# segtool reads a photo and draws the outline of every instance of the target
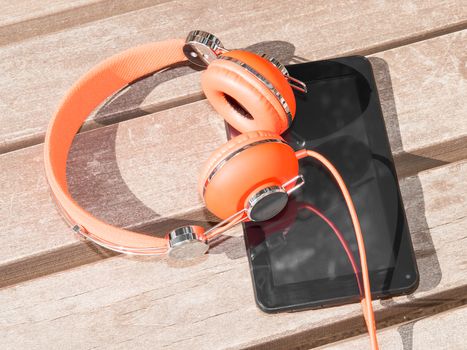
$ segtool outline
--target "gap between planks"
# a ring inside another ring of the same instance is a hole
[[[377,326],[379,331],[384,329],[390,327],[432,316],[463,306],[467,304],[467,285],[457,287],[432,295],[425,297],[419,298],[384,309],[375,311],[375,317],[377,320]],[[357,316],[338,321],[333,324],[315,328],[270,341],[259,342],[259,344],[244,348],[244,350],[254,350],[309,349],[326,345],[341,341],[367,333],[366,326],[361,316]],[[390,298],[387,302],[391,302]]]
[[[127,1],[103,0],[101,1],[63,10],[18,22],[0,26],[0,46],[11,44],[42,35],[50,34],[55,32],[107,18],[172,1],[170,0],[149,0]]]
[[[467,21],[460,16],[455,23],[444,23],[439,29],[436,25],[434,29],[429,28],[424,31],[419,29],[401,36],[396,35],[396,39],[390,37],[386,38],[381,38],[382,43],[369,43],[367,47],[356,49],[346,48],[339,52],[339,56],[354,54],[366,55],[414,43],[439,36],[455,32],[467,27]],[[4,153],[26,147],[38,144],[43,142],[44,132],[35,132],[27,137],[21,137],[17,139],[6,140],[5,142],[0,142],[0,153]],[[172,100],[165,105],[161,105],[158,110],[179,106],[187,103],[199,100],[203,98],[202,94],[198,92],[197,96],[180,97]],[[126,12],[123,8],[129,11],[134,11],[139,7],[143,8],[154,8],[157,6],[150,6],[148,1],[138,2],[138,5],[128,5],[110,6],[110,10],[106,8],[105,11],[116,11],[116,14]],[[138,117],[148,114],[143,111],[135,112],[134,110],[127,113],[119,113],[118,116],[106,118],[106,124],[118,123],[120,121]],[[83,6],[83,8],[91,6],[103,6],[109,1],[100,1],[100,2]],[[320,58],[331,57],[332,53],[327,53],[320,56]],[[156,1],[157,4],[162,4],[168,1]],[[72,8],[64,11],[72,11]],[[91,127],[99,127],[99,125],[95,125]],[[85,13],[94,11],[86,11]],[[132,10],[129,9],[133,6]]]
[[[81,256],[83,264],[101,260],[106,257],[94,251],[88,245],[78,244],[78,246],[71,245],[51,251],[47,249],[47,253],[35,254],[29,257],[5,264],[1,269],[3,279],[0,285],[4,287],[37,277],[79,266]],[[420,171],[440,166],[463,159],[467,158],[467,149],[462,146],[466,144],[467,137],[458,135],[453,139],[445,139],[436,144],[420,148],[410,149],[410,153],[404,152],[404,148],[397,143],[403,143],[397,138],[392,137],[392,146],[395,151],[394,156],[399,177],[404,178],[415,174]],[[390,117],[386,122],[392,123],[391,118],[397,119],[397,114],[393,111],[397,108],[392,105],[392,92],[386,87],[392,84],[382,82],[380,94],[385,118]],[[394,133],[394,127],[389,127],[389,132]],[[100,130],[105,130],[105,128],[100,128]],[[167,222],[171,219],[167,217]],[[55,264],[59,260],[60,264]],[[395,86],[400,90],[402,88]],[[196,211],[193,216],[196,217]],[[191,213],[185,213],[187,216]],[[163,221],[158,223],[162,225]],[[66,259],[60,258],[66,256]]]
[[[453,349],[463,349],[465,346],[464,329],[467,321],[467,307],[465,305],[428,315],[392,326],[380,331],[378,335],[380,344],[383,349],[396,349],[407,350],[426,349],[426,344],[430,344],[431,348],[442,349],[448,344]],[[361,335],[323,346],[318,350],[326,350],[361,349],[366,347],[368,343],[368,339],[365,335]]]
[[[450,34],[455,32],[460,31],[467,29],[467,20],[466,20],[447,26],[447,27],[421,34],[406,38],[402,38],[397,40],[391,41],[370,47],[366,49],[351,51],[348,52],[344,55],[361,55],[363,56],[372,55],[376,53],[402,47],[441,36]]]
[[[26,257],[0,266],[0,289],[9,287],[19,283],[38,278],[84,265],[121,255],[120,253],[114,252],[100,247],[90,242],[80,240],[73,244],[54,249],[47,252]],[[174,222],[177,218],[168,217],[161,220],[156,220],[152,222],[146,222],[142,225],[131,225],[124,228],[144,232],[145,228],[157,226],[158,231],[164,232],[174,228]],[[192,224],[206,225],[207,224],[211,226],[215,224],[216,218],[203,210],[194,210],[184,214],[184,219],[193,221]],[[200,217],[205,216],[208,214],[207,222],[195,222]],[[69,234],[73,234],[71,228]]]
[[[23,279],[14,282],[15,276],[10,276],[8,285],[78,266],[110,257],[116,254],[104,252],[89,244],[78,243],[69,247],[16,262],[15,269],[24,272]],[[457,139],[442,143],[443,147],[437,145],[418,150],[416,155],[408,153],[395,154],[395,159],[398,166],[398,172],[401,178],[413,175],[420,171],[439,166],[458,160],[466,158],[466,149],[459,146],[465,145],[466,137],[462,137]],[[463,286],[423,299],[418,299],[416,307],[410,306],[407,310],[403,306],[395,308],[393,316],[382,316],[383,328],[394,324],[393,320],[399,323],[436,314],[443,311],[457,307],[466,303],[467,288]],[[281,348],[278,344],[302,348],[308,345],[317,346],[331,342],[327,338],[322,336],[323,329],[316,329],[295,335],[290,339],[271,342],[254,348],[265,348],[272,349]],[[398,47],[461,30],[466,28],[466,21],[451,27],[430,33],[381,45],[377,45],[368,49],[349,53],[366,55]],[[341,330],[333,341],[337,341],[358,334],[365,333],[365,328],[359,317],[343,321],[341,327],[335,328]],[[159,106],[150,113],[190,103],[204,99],[203,94],[184,97],[180,97]],[[140,117],[149,113],[143,112],[138,115],[121,115],[117,118],[109,120],[109,124],[117,123],[123,120]],[[43,139],[39,138],[31,144],[40,144]],[[102,125],[95,124],[87,129],[97,128]],[[51,266],[56,266],[56,270],[47,269]],[[0,273],[3,277],[4,270],[2,266]],[[391,321],[384,323],[387,317]],[[42,271],[42,275],[38,274],[38,270]],[[443,153],[437,152],[443,148]],[[325,329],[329,333],[329,326]],[[341,331],[346,328],[346,332]]]
[[[112,257],[120,255],[120,254],[103,249],[91,243],[81,241],[74,244],[68,245],[39,254],[26,257],[0,266],[0,289],[9,287],[16,284],[73,268],[92,263]],[[400,180],[431,168],[444,166],[449,163],[431,158],[405,153],[400,156],[395,158],[397,173]],[[168,218],[157,219],[152,222],[145,222],[144,225],[130,225],[124,228],[140,231],[145,231],[144,228],[157,226],[159,232],[167,231],[174,226],[174,220],[178,218],[166,217]],[[207,220],[195,224],[208,224],[212,225],[216,222],[216,218],[202,209],[184,213],[184,220],[197,220],[201,217],[208,215]],[[451,158],[456,159],[459,153],[455,152],[455,157]],[[422,166],[417,172],[416,165]],[[398,169],[403,168],[402,174]]]
[[[164,263],[152,265],[130,262],[117,258],[98,264],[5,290],[5,323],[12,322],[10,329],[22,336],[30,337],[33,333],[55,328],[56,323],[50,323],[61,317],[65,335],[63,341],[77,343],[86,332],[83,326],[91,328],[105,316],[118,321],[108,327],[133,325],[146,327],[150,331],[132,342],[140,344],[157,341],[166,342],[170,340],[158,335],[157,328],[167,312],[172,316],[170,326],[184,327],[183,321],[194,326],[186,338],[176,340],[203,345],[203,340],[191,339],[198,331],[197,327],[204,329],[212,322],[209,314],[216,316],[221,308],[243,302],[245,297],[252,298],[245,258],[241,261],[229,262],[224,255],[214,254],[204,264],[189,270],[180,271],[181,275],[171,275],[167,282],[169,286],[178,286],[161,293],[160,282],[173,273]],[[428,222],[412,221],[412,232],[420,264],[421,279],[419,288],[415,294],[408,297],[400,297],[375,303],[380,328],[391,325],[393,319],[407,321],[424,315],[428,312],[436,313],[466,304],[465,258],[463,252],[463,242],[457,233],[462,232],[467,222],[462,209],[465,200],[456,194],[463,193],[466,161],[423,173],[417,177],[404,180],[401,185],[408,214],[411,218],[422,216]],[[336,341],[366,331],[357,304],[343,308],[329,308],[324,318],[322,311],[298,313],[296,317],[289,314],[278,316],[267,316],[258,313],[254,306],[237,305],[241,310],[232,310],[221,313],[215,323],[219,328],[218,342],[222,341],[226,333],[232,331],[234,335],[246,330],[238,321],[245,320],[247,327],[258,321],[264,321],[272,331],[251,332],[241,343],[231,341],[224,345],[272,349],[283,348],[305,349],[309,347]],[[183,313],[173,312],[183,306],[179,293],[186,294],[187,283],[205,297],[197,305]],[[198,271],[210,276],[214,271],[210,268],[221,265],[221,269],[215,280],[204,280]],[[35,291],[48,288],[49,284],[51,290],[42,294],[35,293],[36,300],[20,301]],[[230,299],[221,293],[227,283],[232,283],[234,294]],[[108,289],[117,287],[122,292],[115,298],[107,299]],[[100,277],[110,271],[114,273],[110,283]],[[280,322],[296,322],[291,319],[299,320],[291,328],[283,327]],[[216,344],[211,334],[204,339],[210,339],[203,348]],[[232,330],[225,331],[225,325],[229,322],[237,323]],[[206,309],[205,300],[209,300],[214,304],[211,310]],[[48,306],[44,316],[38,312],[43,308],[42,303]],[[18,343],[16,334],[11,333],[10,341]],[[99,340],[104,344],[114,337],[107,335],[107,339]],[[48,336],[33,341],[51,341]],[[351,320],[343,321],[344,309],[348,310],[345,315]],[[168,303],[171,307],[161,309],[162,303]],[[128,289],[122,288],[126,282],[133,287]],[[117,282],[118,278],[127,279],[125,283]],[[158,280],[150,277],[161,273]],[[93,301],[90,307],[83,300]],[[432,246],[424,244],[431,239]],[[18,304],[23,306],[23,310],[18,310]],[[65,298],[70,298],[66,303],[61,302]],[[90,314],[97,316],[90,321]],[[81,333],[75,336],[77,328]],[[213,295],[209,295],[208,290],[212,290]]]
[[[178,107],[206,99],[205,94],[201,91],[196,93],[191,93],[184,96],[180,96],[170,99],[158,104],[150,106],[144,109],[140,109],[136,108],[105,116],[105,124],[96,123],[92,119],[85,122],[79,132],[97,129],[106,126],[119,123],[127,120],[139,118],[154,113]],[[447,35],[459,31],[467,29],[467,21],[462,22],[439,30],[405,39],[401,39],[375,46],[365,49],[345,52],[337,56],[330,56],[328,59],[353,55],[369,56],[381,52],[394,49],[437,37]],[[0,155],[6,153],[44,143],[45,133],[31,136],[29,140],[11,144],[6,147],[0,147]],[[467,153],[467,149],[459,149],[449,155],[448,161],[455,161],[460,160],[466,157]],[[423,170],[428,169],[426,160],[419,165],[412,163],[412,167],[407,169],[407,176],[414,175],[417,168]],[[420,156],[430,153],[433,147],[425,150],[420,149]],[[451,145],[456,145],[465,140],[463,139],[450,141]],[[131,86],[131,84],[122,90],[122,91]],[[196,66],[192,68],[199,70]],[[0,39],[1,37],[1,28],[0,29]],[[415,161],[420,161],[420,158]],[[395,155],[395,158],[399,156]]]

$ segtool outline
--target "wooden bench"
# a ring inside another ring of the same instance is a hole
[[[466,195],[467,191],[467,71],[465,49],[467,38],[467,6],[461,1],[397,1],[371,4],[316,2],[257,3],[253,1],[217,2],[73,0],[46,0],[41,7],[22,0],[6,6],[0,17],[0,86],[4,92],[0,100],[0,215],[0,349],[77,349],[106,348],[221,349],[244,348],[275,349],[306,349],[321,346],[338,349],[368,348],[359,304],[289,314],[267,315],[256,308],[240,227],[227,232],[232,237],[191,267],[162,258],[131,258],[107,252],[77,239],[55,210],[43,175],[42,143],[47,123],[64,93],[75,80],[103,58],[139,43],[186,36],[188,30],[200,28],[217,34],[227,47],[243,47],[272,54],[284,62],[298,62],[354,54],[367,55],[373,65],[421,276],[420,287],[413,295],[374,302],[382,349],[437,349],[449,344],[453,350],[467,346],[462,338],[467,325]],[[138,82],[99,108],[75,139],[68,166],[69,187],[79,203],[96,215],[112,223],[137,230],[159,232],[188,221],[211,225],[215,219],[207,213],[195,190],[198,168],[213,150],[226,140],[224,126],[203,96],[199,84],[199,73],[182,66]]]

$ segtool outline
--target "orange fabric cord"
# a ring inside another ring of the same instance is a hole
[[[167,246],[166,239],[129,231],[112,226],[97,219],[78,205],[71,197],[67,188],[66,173],[66,163],[68,155],[74,136],[90,113],[109,97],[140,77],[153,73],[169,66],[186,60],[183,50],[184,40],[178,39],[141,45],[118,54],[103,61],[75,83],[62,101],[56,113],[50,122],[46,134],[44,148],[45,166],[46,176],[52,192],[59,205],[73,223],[78,223],[84,231],[98,239],[112,243],[117,248],[128,247],[138,249],[156,249],[165,250]]]
[[[297,159],[301,159],[306,157],[310,157],[315,159],[322,163],[334,177],[343,195],[349,211],[353,224],[358,245],[362,273],[364,294],[362,297],[361,303],[368,331],[370,338],[370,342],[372,350],[379,350],[376,332],[376,327],[372,303],[370,282],[363,236],[357,214],[352,199],[343,179],[332,163],[319,153],[314,151],[304,149],[296,152]]]

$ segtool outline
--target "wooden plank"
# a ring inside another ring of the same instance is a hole
[[[382,349],[403,350],[407,349],[414,350],[419,350],[426,349],[428,343],[430,348],[435,349],[464,349],[466,345],[465,334],[465,329],[467,329],[467,307],[465,306],[456,309],[447,311],[439,314],[386,329],[379,332],[379,338],[380,344]],[[367,342],[369,341],[364,337],[360,336],[353,339],[344,341],[320,348],[329,350],[336,349],[342,350],[351,349],[364,349],[368,347]]]
[[[158,224],[161,231],[168,227],[178,226],[171,219],[184,217],[190,213],[192,219],[203,221],[209,220],[196,193],[196,179],[199,167],[216,147],[225,141],[224,125],[205,100],[194,103],[81,134],[77,138],[69,165],[71,188],[76,198],[93,213],[117,225],[145,228]],[[387,63],[373,58],[381,100],[392,148],[395,152],[398,172],[404,177],[420,169],[441,165],[449,161],[465,158],[465,148],[459,140],[465,139],[465,123],[466,105],[458,105],[467,91],[458,68],[464,54],[463,39],[466,33],[456,33],[381,53]],[[2,188],[0,199],[0,220],[5,223],[0,231],[0,264],[3,270],[1,286],[77,265],[81,256],[84,262],[101,259],[101,255],[85,246],[76,247],[76,240],[62,221],[51,201],[43,174],[42,146],[35,146],[0,156],[0,183],[10,184]],[[433,72],[427,73],[427,68],[416,60],[428,56],[435,67],[442,66],[444,74]],[[416,95],[431,97],[436,103],[426,103]],[[426,155],[426,149],[432,149],[436,156]],[[405,67],[408,62],[413,67],[409,72]],[[455,153],[456,157],[445,156]]]
[[[467,125],[465,121],[467,106],[464,102],[467,89],[467,73],[462,52],[464,44],[467,39],[467,30],[462,31],[403,47],[378,53],[370,57],[376,78],[381,102],[393,153],[399,164],[398,173],[402,176],[412,175],[418,170],[440,165],[467,157]],[[438,90],[434,95],[428,92]]]
[[[2,10],[0,14],[0,27],[26,21],[34,18],[47,16],[51,14],[97,2],[100,0],[73,0],[69,1],[63,0],[49,0],[36,3],[32,3],[26,0],[20,0],[13,2],[2,0],[0,3]]]
[[[364,332],[364,326],[358,304],[311,311],[272,315],[259,312],[254,302],[247,260],[244,254],[242,238],[232,238],[228,245],[217,246],[208,256],[189,266],[180,266],[164,258],[138,259],[120,256],[7,288],[0,291],[0,324],[4,349],[48,347],[86,349],[94,347],[110,347],[114,349],[152,347],[174,349],[192,348],[199,349],[234,349],[255,346],[260,349],[305,348],[324,344]],[[401,186],[417,253],[421,276],[420,287],[415,294],[374,303],[381,328],[412,314],[423,316],[437,304],[467,303],[467,263],[465,252],[467,241],[463,233],[467,227],[466,206],[467,160],[427,171],[403,180]]]
[[[75,143],[69,163],[70,190],[80,203],[95,214],[119,226],[144,227],[164,220],[173,227],[182,220],[173,221],[195,212],[198,220],[206,221],[207,216],[196,191],[197,174],[202,163],[225,136],[222,122],[217,118],[206,118],[207,103],[203,101],[191,106],[190,113],[186,113],[187,105],[169,111],[169,116],[152,115],[146,117],[151,126],[143,125],[136,120],[80,134]],[[2,155],[0,169],[1,183],[10,184],[1,190],[9,191],[0,200],[0,217],[8,228],[0,234],[5,255],[1,258],[3,263],[59,248],[76,242],[76,238],[69,234],[69,229],[57,213],[51,200],[43,173],[42,144]],[[186,118],[177,118],[181,114],[187,114]],[[88,147],[90,141],[96,148]],[[141,168],[136,173],[129,170]],[[97,175],[93,180],[91,174]]]
[[[185,36],[189,30],[200,27],[217,34],[228,47],[243,47],[272,53],[285,63],[305,58],[313,60],[333,56],[357,53],[366,54],[457,30],[467,25],[467,11],[463,1],[456,0],[436,1],[411,1],[383,2],[376,4],[354,2],[337,4],[321,1],[296,3],[292,7],[288,3],[241,1],[223,3],[221,7],[216,1],[211,0],[202,3],[175,1],[99,21],[3,47],[0,53],[0,89],[10,92],[1,98],[0,151],[4,152],[39,143],[43,140],[46,125],[62,96],[75,80],[99,61],[126,48],[145,42]],[[111,114],[118,113],[115,121],[110,115],[100,117],[99,121],[103,124],[144,114],[145,97],[160,81],[154,79],[142,84],[138,90],[126,94],[123,103],[115,107]],[[197,80],[191,77],[187,86],[180,83],[160,93],[156,99],[146,103],[160,108],[188,102],[201,97]],[[187,75],[185,70],[178,75]],[[142,110],[137,107],[143,102]]]
[[[109,0],[75,0],[71,1],[61,0],[51,0],[36,2],[24,0],[14,2],[6,1],[1,5],[2,11],[0,15],[0,46],[9,44],[41,35],[47,34],[75,26],[133,11],[166,2],[168,0],[147,0],[131,1]]]

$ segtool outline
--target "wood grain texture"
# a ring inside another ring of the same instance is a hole
[[[128,12],[141,9],[168,1],[169,0],[142,0],[134,1],[112,0],[75,0],[71,1],[59,0],[51,0],[36,2],[24,0],[12,2],[3,0],[4,4],[0,4],[2,11],[0,15],[0,45],[5,45],[28,39],[37,36],[52,33],[57,31],[125,13]]]
[[[467,307],[464,306],[457,309],[446,312],[386,329],[379,332],[379,339],[381,347],[386,350],[419,350],[426,349],[428,343],[430,348],[435,349],[465,349],[466,345],[465,334],[465,330],[467,327]],[[340,342],[329,346],[325,346],[319,349],[333,350],[362,349],[367,348],[367,339],[361,336],[353,339]]]
[[[0,0],[0,7],[2,10],[0,14],[0,27],[26,21],[34,18],[47,16],[53,13],[60,12],[73,8],[98,2],[100,0],[49,0],[37,2],[33,2],[26,0],[18,0],[14,2],[6,0]]]
[[[467,39],[467,30],[455,33],[399,48],[378,53],[369,58],[373,65],[384,115],[393,153],[401,166],[397,169],[400,176],[413,174],[411,167],[421,169],[427,166],[433,166],[467,157],[467,124],[464,119],[467,114],[467,105],[464,101],[467,94],[467,70],[464,44]]]
[[[10,152],[0,156],[0,243],[0,343],[2,349],[125,348],[210,349],[304,349],[331,343],[333,348],[367,348],[366,336],[343,343],[333,343],[366,332],[358,304],[293,314],[265,315],[256,308],[240,229],[229,230],[224,244],[213,247],[210,254],[189,265],[163,258],[131,258],[117,255],[75,239],[54,209],[43,174],[42,146],[25,147],[41,143],[49,117],[69,85],[99,60],[138,43],[181,36],[198,27],[218,34],[226,45],[271,53],[286,63],[349,54],[370,54],[397,169],[421,276],[420,286],[414,295],[375,302],[379,328],[399,325],[380,332],[383,348],[405,349],[462,345],[462,331],[467,325],[465,308],[454,309],[467,303],[466,217],[467,169],[467,131],[466,116],[467,71],[465,54],[467,7],[461,0],[331,4],[325,1],[284,3],[272,2],[226,2],[75,0],[71,2],[47,0],[48,7],[34,4],[27,15],[22,9],[27,4],[22,1],[0,8],[0,87],[9,92],[0,96],[0,153]],[[71,192],[84,207],[106,221],[143,232],[160,233],[189,222],[210,226],[215,219],[206,212],[195,190],[197,171],[212,150],[225,141],[224,127],[199,90],[199,72],[179,67],[140,81],[104,104],[75,140],[68,166]],[[442,337],[432,331],[456,321]]]
[[[211,0],[202,2],[174,1],[90,23],[49,35],[42,36],[6,46],[0,52],[0,89],[10,92],[0,98],[0,151],[5,152],[41,142],[48,121],[64,93],[76,79],[102,59],[129,47],[145,42],[185,36],[189,30],[200,27],[217,34],[228,47],[243,47],[272,53],[285,63],[305,59],[313,60],[333,56],[357,53],[364,54],[406,43],[415,38],[426,38],[432,33],[440,34],[465,27],[467,19],[467,10],[463,1],[398,1],[374,3],[344,2],[338,4],[325,1],[296,1],[292,7],[288,3],[243,1],[217,3]],[[198,86],[191,83],[186,86],[180,84],[176,87],[160,93],[156,101],[150,101],[153,107],[185,103],[201,97]],[[144,102],[142,110],[138,108],[145,96],[145,90],[129,94],[123,108],[118,108],[105,118],[101,119],[101,123],[108,123],[144,114]],[[146,95],[151,88],[151,82],[146,87]]]
[[[205,212],[195,190],[199,168],[213,150],[225,141],[224,124],[205,100],[204,100],[80,134],[76,139],[69,163],[69,177],[72,194],[91,212],[116,225],[162,232],[192,220],[203,222],[212,219]],[[465,158],[465,122],[466,107],[460,96],[466,93],[465,80],[458,71],[462,61],[464,32],[449,35],[378,54],[384,58],[369,58],[374,68],[391,145],[396,157],[396,167],[403,177],[426,168]],[[56,259],[50,259],[49,264],[38,256],[63,249],[63,256],[75,261],[69,254],[76,252],[74,245],[76,241],[58,215],[50,198],[43,174],[42,145],[0,155],[0,182],[8,185],[1,188],[0,218],[5,224],[0,233],[0,264],[4,269],[2,286],[32,277],[34,273],[21,267],[27,265],[24,259],[40,259],[37,275],[43,275],[48,270],[57,271]],[[420,58],[430,56],[434,67],[441,66],[448,80],[434,69],[427,75],[427,67],[417,62]],[[96,116],[107,115],[110,105],[105,105]],[[417,96],[431,96],[434,102],[427,103]],[[64,259],[61,268],[65,268],[67,259]],[[83,261],[90,261],[86,253]]]
[[[172,228],[190,220],[189,214],[196,212],[200,221],[208,217],[196,191],[197,175],[200,167],[209,154],[226,137],[223,125],[219,118],[206,118],[207,103],[203,100],[190,108],[190,113],[186,113],[187,106],[171,109],[168,114],[147,116],[151,126],[141,125],[138,119],[80,134],[75,142],[69,162],[70,190],[79,202],[96,215],[115,224],[127,227],[147,226],[162,221],[170,223]],[[68,227],[57,214],[51,199],[43,172],[42,144],[2,155],[0,182],[9,184],[1,190],[11,191],[0,199],[0,218],[5,220],[7,230],[0,234],[5,254],[2,258],[2,263],[49,251],[76,242]],[[185,118],[179,118],[179,114],[187,114]],[[90,141],[94,146],[88,148]],[[164,230],[164,226],[157,228]]]
[[[151,347],[173,349],[235,349],[250,346],[272,349],[284,348],[284,338],[289,348],[306,348],[331,342],[364,332],[364,326],[358,304],[304,312],[269,315],[258,310],[254,302],[247,260],[244,254],[242,239],[238,236],[240,229],[231,230],[232,237],[227,244],[215,247],[210,254],[189,266],[178,265],[165,258],[139,259],[120,256],[0,290],[0,322],[3,349],[27,348],[36,349],[64,348],[87,349],[94,347],[118,349]],[[467,182],[467,161],[433,169],[403,180],[401,186],[420,267],[420,287],[414,295],[374,302],[380,327],[391,325],[391,320],[399,321],[404,315],[414,312],[421,316],[434,304],[447,303],[452,299],[460,303],[467,302],[465,287],[462,293],[453,294],[449,291],[467,285],[467,262],[465,254],[467,242],[460,233],[467,229],[467,219],[465,215]]]

